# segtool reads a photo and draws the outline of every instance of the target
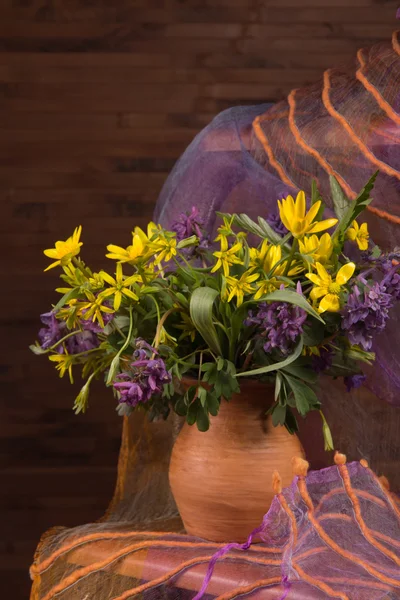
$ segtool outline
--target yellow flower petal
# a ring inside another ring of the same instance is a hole
[[[116,283],[115,279],[110,276],[109,274],[104,271],[101,271],[100,274],[103,280],[109,284],[109,285],[114,286]]]
[[[323,283],[327,284],[328,286],[331,281],[331,277],[321,263],[317,262],[316,264],[316,268],[319,276]]]
[[[305,217],[306,209],[306,199],[304,191],[299,191],[296,198],[294,214],[295,218],[300,220],[304,218]]]
[[[321,279],[320,278],[317,274],[311,273],[306,273],[306,277],[310,280],[316,285],[318,285],[321,283]]]
[[[327,288],[323,287],[314,287],[311,292],[310,295],[311,300],[315,301],[325,295],[326,295],[327,291]]]
[[[326,311],[331,312],[338,312],[340,309],[340,300],[338,295],[334,294],[327,294],[321,301],[319,305],[318,312],[321,313]]]
[[[358,248],[363,251],[367,250],[369,245],[368,239],[364,239],[357,239]]]
[[[350,262],[342,266],[338,272],[336,277],[336,281],[339,285],[343,285],[346,284],[353,275],[355,270],[356,266],[354,263]]]
[[[321,201],[319,200],[312,205],[307,214],[306,217],[308,224],[311,224],[314,220],[318,213],[321,205]]]
[[[120,291],[118,289],[115,293],[113,306],[115,311],[119,311],[118,310],[121,304],[122,299],[122,295]]]
[[[308,233],[315,233],[323,231],[332,227],[338,222],[338,219],[330,218],[332,219],[328,219],[318,222],[316,222],[308,231]]]
[[[127,296],[133,300],[137,301],[139,299],[137,295],[132,291],[128,288],[124,288],[122,292],[125,296]]]

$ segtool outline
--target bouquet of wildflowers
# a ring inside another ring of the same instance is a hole
[[[68,239],[43,253],[54,261],[46,269],[60,267],[63,284],[57,291],[63,295],[50,312],[41,315],[43,326],[39,333],[39,340],[31,349],[38,354],[47,354],[62,376],[67,373],[72,383],[75,371],[80,371],[85,382],[74,404],[76,412],[85,411],[88,405],[90,382],[101,375],[113,390],[120,414],[128,415],[134,410],[147,410],[151,418],[166,417],[172,409],[203,431],[208,430],[210,417],[217,415],[221,401],[240,391],[240,382],[244,377],[264,380],[275,386],[275,401],[270,409],[274,425],[283,424],[291,433],[297,430],[296,415],[305,416],[310,410],[320,410],[327,449],[332,447],[332,439],[315,390],[320,375],[342,377],[348,389],[360,386],[364,379],[360,365],[374,361],[373,340],[386,326],[391,309],[400,296],[399,253],[384,255],[370,240],[366,223],[358,223],[359,215],[371,201],[372,179],[354,201],[347,200],[335,179],[331,181],[336,217],[323,219],[324,204],[314,183],[308,209],[304,192],[299,192],[295,200],[290,196],[278,202],[277,214],[255,222],[246,215],[220,214],[221,222],[216,240],[208,240],[200,215],[194,207],[190,214],[182,214],[169,231],[151,222],[145,232],[136,226],[132,234],[132,244],[125,248],[109,244],[107,256],[113,263],[111,271],[94,272],[79,257],[81,246],[81,226]],[[190,380],[183,394],[177,384],[184,377]]]

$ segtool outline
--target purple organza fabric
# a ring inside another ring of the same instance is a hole
[[[291,187],[282,181],[270,166],[265,156],[261,154],[254,136],[253,125],[255,119],[275,109],[273,105],[265,105],[231,108],[218,115],[203,131],[199,133],[178,161],[166,182],[158,200],[154,216],[164,227],[170,227],[182,212],[190,212],[195,205],[207,231],[212,239],[218,225],[217,211],[232,213],[245,213],[255,219],[259,216],[267,218],[276,213],[276,199],[298,192],[298,188]],[[373,349],[376,353],[376,361],[373,368],[368,369],[366,385],[379,397],[395,405],[400,405],[400,353],[397,349],[400,341],[400,308],[391,310],[391,323],[377,339]],[[388,248],[400,245],[400,226],[369,213],[367,217],[372,234],[377,241]],[[389,177],[378,177],[374,193],[374,205],[387,207],[384,201]],[[391,138],[388,150],[392,155],[399,150]],[[400,193],[397,193],[397,206],[391,207],[400,214]],[[328,206],[326,212],[331,214],[329,194],[326,198]],[[400,135],[400,124],[396,134]],[[324,126],[329,129],[329,123]],[[375,169],[370,170],[370,175]]]

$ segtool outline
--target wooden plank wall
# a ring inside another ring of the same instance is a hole
[[[10,291],[0,313],[2,340],[1,378],[2,382],[0,441],[0,598],[27,599],[29,584],[27,569],[40,532],[56,524],[71,525],[98,519],[112,494],[121,428],[111,396],[99,386],[89,414],[75,418],[70,409],[74,393],[65,381],[60,381],[46,360],[33,357],[26,348],[38,331],[38,314],[50,308],[57,275],[41,273],[46,263],[41,251],[58,239],[65,239],[76,225],[83,224],[84,257],[98,267],[104,266],[103,250],[107,242],[127,244],[133,224],[143,225],[151,216],[157,195],[173,163],[194,135],[219,111],[233,105],[277,100],[294,87],[316,79],[324,68],[353,56],[356,48],[388,37],[395,26],[396,1],[368,0],[0,0],[0,176],[2,264],[1,271],[2,288]]]

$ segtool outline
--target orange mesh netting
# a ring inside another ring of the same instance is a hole
[[[324,74],[322,82],[300,89],[292,90],[287,99],[277,104],[255,119],[253,125],[256,141],[254,151],[258,160],[262,162],[262,153],[267,168],[275,172],[283,182],[292,187],[309,190],[312,178],[316,179],[323,197],[329,197],[329,174],[336,177],[349,198],[353,199],[374,171],[379,170],[379,193],[369,210],[392,224],[400,224],[400,210],[398,200],[400,188],[400,153],[399,149],[400,133],[400,47],[398,37],[399,32],[394,32],[391,43],[377,45],[369,49],[361,49],[357,54],[356,66],[348,69],[328,69]]]
[[[307,462],[295,459],[294,470],[296,474],[291,487],[281,491],[279,477],[275,477],[276,497],[262,524],[260,536],[262,542],[250,546],[230,545],[221,551],[221,546],[176,533],[133,530],[125,525],[116,530],[112,523],[92,525],[75,530],[73,535],[60,531],[48,537],[45,550],[41,552],[31,570],[34,580],[32,600],[50,600],[57,598],[126,600],[130,598],[192,598],[201,587],[211,558],[220,549],[214,570],[206,590],[207,597],[227,600],[243,595],[275,599],[288,597],[294,600],[319,598],[366,599],[400,598],[400,508],[397,498],[387,489],[387,481],[378,479],[365,462],[346,464],[344,455],[336,454],[336,466],[307,474]]]

